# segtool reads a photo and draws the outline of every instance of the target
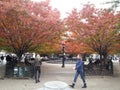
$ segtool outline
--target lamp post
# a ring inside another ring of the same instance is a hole
[[[65,62],[66,58],[65,53],[65,45],[66,44],[62,43],[62,51],[63,55],[62,60],[62,68],[66,67],[65,66]]]

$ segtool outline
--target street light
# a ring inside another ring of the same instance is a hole
[[[65,45],[66,44],[62,43],[62,51],[63,55],[62,60],[62,68],[66,67],[65,66],[65,62],[66,58],[65,53]]]

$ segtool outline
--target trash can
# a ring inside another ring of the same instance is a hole
[[[23,78],[29,78],[30,76],[30,66],[16,66],[14,69],[14,76],[13,74],[14,77]]]

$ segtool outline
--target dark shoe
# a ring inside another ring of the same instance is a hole
[[[70,88],[74,88],[75,84],[73,84],[68,86],[72,87]]]
[[[40,80],[37,81],[40,82]]]
[[[87,85],[85,83],[84,86],[81,88],[87,88]]]

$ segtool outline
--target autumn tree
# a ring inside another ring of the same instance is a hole
[[[39,49],[38,47],[42,44],[46,43],[47,42],[57,43],[60,36],[59,35],[61,29],[61,25],[60,14],[58,10],[50,8],[52,7],[50,6],[49,5],[49,0],[47,1],[42,2],[38,3],[34,3],[28,0],[10,0],[12,1],[7,0],[6,1],[2,1],[0,7],[0,41],[1,41],[0,45],[6,48],[6,47],[8,48],[19,57],[19,59],[21,58],[22,54],[27,52],[34,51],[39,51]]]
[[[111,6],[112,7],[108,8],[108,10],[117,12],[118,10],[119,12],[120,2],[119,0],[112,0],[110,1],[109,1],[105,3],[106,5],[110,4]],[[116,52],[120,53],[120,50],[118,49],[117,48]],[[120,48],[120,43],[116,46],[119,48]],[[120,40],[117,41],[120,42]],[[119,24],[118,27],[120,26]],[[120,31],[118,32],[120,33]],[[120,36],[120,34],[118,35]]]
[[[119,38],[118,37],[119,28],[118,30],[117,26],[119,22],[119,17],[120,13],[114,14],[114,12],[111,12],[107,10],[103,9],[96,9],[93,4],[92,6],[88,4],[84,6],[82,10],[78,11],[75,9],[70,13],[68,18],[65,19],[66,25],[68,26],[68,30],[69,30],[75,34],[74,36],[74,40],[78,41],[78,42],[86,44],[89,48],[100,55],[100,60],[104,62],[106,59],[107,55],[115,49],[118,42],[117,42]]]

